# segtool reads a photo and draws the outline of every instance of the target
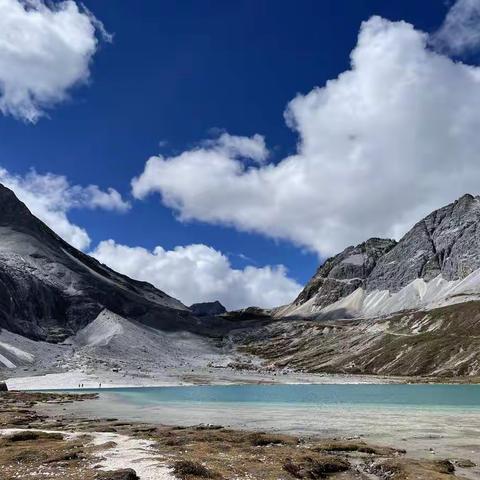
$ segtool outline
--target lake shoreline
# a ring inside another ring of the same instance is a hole
[[[182,478],[181,467],[196,467],[201,474],[187,478],[232,478],[293,479],[297,471],[331,467],[329,478],[356,479],[383,479],[388,472],[397,472],[403,478],[428,478],[432,480],[445,480],[457,478],[478,478],[474,467],[465,467],[467,459],[453,458],[447,460],[437,455],[426,454],[416,459],[400,444],[393,448],[382,443],[374,444],[359,436],[323,437],[316,435],[298,436],[260,429],[248,430],[208,425],[166,426],[158,422],[135,422],[100,415],[100,410],[95,418],[89,418],[81,408],[101,404],[101,399],[88,394],[74,395],[12,392],[0,395],[0,431],[4,432],[3,439],[16,433],[6,429],[18,428],[20,436],[27,428],[34,436],[36,431],[71,432],[70,440],[54,440],[47,435],[27,443],[31,456],[21,464],[25,476],[30,467],[32,473],[40,468],[32,459],[35,448],[39,450],[38,455],[42,456],[56,448],[65,454],[49,459],[45,467],[52,474],[62,469],[69,472],[69,480],[108,478],[108,470],[124,467],[127,460],[136,469],[141,480]],[[4,444],[3,455],[0,459],[0,473],[11,467],[7,453],[13,449],[18,453],[22,442],[1,440]],[[76,457],[72,452],[80,453]],[[105,444],[98,444],[109,439]]]
[[[446,458],[474,460],[480,458],[480,410],[476,408],[452,408],[440,406],[371,405],[333,404],[329,405],[311,404],[280,404],[229,402],[167,401],[138,403],[129,398],[136,391],[125,394],[105,391],[100,393],[98,399],[65,405],[63,415],[72,420],[79,417],[94,421],[108,416],[112,416],[126,422],[145,422],[185,428],[198,424],[214,424],[241,431],[263,431],[273,434],[314,437],[323,439],[340,438],[356,438],[367,443],[405,449],[408,456],[417,460]],[[480,479],[480,465],[469,469],[467,478]],[[55,407],[47,404],[40,407],[40,413],[49,415],[55,413]],[[440,385],[424,386],[435,390],[442,389]],[[395,390],[402,389],[406,385],[394,385]],[[349,385],[340,385],[342,390],[349,389]]]
[[[270,371],[264,372],[226,368],[204,368],[193,371],[189,368],[180,368],[176,367],[148,374],[127,375],[110,371],[96,372],[91,372],[80,370],[73,370],[64,372],[40,373],[29,371],[9,377],[6,372],[3,376],[10,390],[58,390],[75,389],[82,385],[86,388],[97,388],[100,384],[106,388],[163,387],[176,386],[266,384],[402,384],[408,383],[419,384],[480,384],[480,377],[424,377],[420,376],[410,377],[355,374],[342,374]]]

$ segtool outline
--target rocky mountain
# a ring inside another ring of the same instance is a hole
[[[0,184],[0,327],[29,338],[55,342],[64,340],[91,322],[105,309],[129,319],[164,330],[194,330],[200,326],[199,322],[182,303],[147,283],[133,280],[116,272],[74,248],[64,241],[42,222],[32,215],[26,206],[20,202],[12,191]]]
[[[314,306],[324,307],[354,292],[357,288],[364,287],[366,281],[379,260],[397,244],[394,240],[372,238],[359,245],[347,247],[344,251],[335,256],[328,259],[318,270],[293,303],[300,306],[315,296]]]
[[[309,372],[450,377],[480,375],[480,197],[465,195],[456,201],[432,213],[414,225],[398,243],[392,240],[373,238],[357,246],[349,247],[339,254],[325,261],[292,304],[272,310],[276,320],[255,329],[233,332],[232,343],[240,344],[243,351],[262,357],[272,369],[291,368]]]
[[[417,223],[400,241],[397,246],[382,257],[373,270],[366,283],[367,291],[378,289],[396,292],[416,279],[421,278],[427,282],[440,275],[446,280],[451,281],[465,278],[480,267],[480,197],[466,194],[453,203],[435,211]]]
[[[214,301],[212,302],[205,302],[192,304],[189,308],[191,312],[195,315],[200,317],[205,316],[214,316],[221,315],[227,312],[226,308],[218,301]]]
[[[226,313],[219,301],[186,306],[147,283],[135,281],[117,273],[69,245],[29,212],[10,190],[0,186],[0,371],[8,371],[5,377],[55,373],[41,377],[44,387],[55,387],[57,382],[74,388],[80,383],[129,384],[190,382],[207,383],[214,377],[223,382],[239,370],[249,382],[255,368],[299,370],[303,372],[435,376],[480,375],[480,198],[467,195],[429,215],[418,223],[398,242],[388,239],[372,238],[327,260],[292,304],[271,310],[252,308]],[[32,385],[32,380],[27,379],[13,385]]]
[[[341,253],[325,262],[293,303],[277,310],[276,316],[303,315],[312,315],[342,318],[359,316],[372,317],[409,309],[432,308],[480,298],[480,198],[467,194],[456,201],[432,213],[417,223],[398,243],[392,240],[373,238],[355,247],[349,247]]]

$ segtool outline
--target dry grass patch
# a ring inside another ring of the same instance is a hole
[[[355,452],[372,455],[381,456],[394,456],[406,454],[406,451],[402,449],[396,449],[388,447],[369,445],[362,441],[327,440],[315,444],[312,448],[314,451],[321,452]]]
[[[393,478],[396,480],[450,480],[455,478],[455,467],[449,460],[437,460],[433,461],[423,460],[393,459],[385,459],[378,461],[374,461],[367,467],[367,471],[382,478]]]
[[[94,471],[89,477],[87,465],[85,461],[84,447],[81,442],[64,440],[63,435],[31,431],[26,430],[3,437],[0,441],[0,479],[5,480],[25,478],[37,480],[53,477],[77,480],[86,480],[93,479]],[[80,473],[83,468],[84,474]]]
[[[215,479],[220,479],[223,477],[221,475],[207,468],[203,465],[201,463],[188,460],[180,460],[175,462],[172,466],[174,475],[179,478],[183,480],[187,480],[192,478]]]
[[[302,456],[295,459],[287,459],[283,466],[284,470],[285,470],[294,477],[300,479],[322,479],[329,475],[349,470],[351,465],[347,460],[338,456],[328,455],[317,456]]]

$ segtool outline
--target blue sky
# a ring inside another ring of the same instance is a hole
[[[345,235],[324,248],[311,241],[269,231],[231,219],[210,219],[204,214],[187,214],[189,221],[178,221],[183,209],[162,203],[160,193],[165,193],[165,186],[157,187],[141,198],[132,197],[130,181],[142,174],[148,157],[159,154],[171,158],[225,132],[234,135],[248,137],[258,134],[265,137],[269,165],[275,165],[296,152],[300,134],[285,124],[284,113],[287,105],[298,93],[305,94],[350,69],[350,54],[356,45],[361,23],[376,15],[393,22],[404,20],[421,32],[432,33],[439,29],[451,6],[440,0],[370,0],[280,1],[276,0],[208,1],[156,1],[86,0],[85,5],[113,36],[113,41],[100,40],[89,62],[89,82],[68,89],[68,97],[44,107],[46,114],[33,122],[7,114],[0,117],[0,165],[12,175],[24,176],[33,167],[38,174],[64,175],[72,185],[98,185],[100,189],[115,188],[132,207],[127,211],[119,212],[107,209],[69,208],[67,214],[70,222],[86,230],[91,239],[90,250],[103,240],[112,239],[118,244],[150,250],[159,245],[167,250],[192,244],[205,244],[226,255],[233,269],[283,264],[288,270],[288,276],[299,284],[305,283],[317,268],[319,260],[337,249],[341,250],[358,237]],[[374,222],[364,234],[379,235],[398,231],[440,200],[436,197],[403,215],[400,211],[398,224],[377,232]],[[472,51],[463,61],[476,63]],[[222,178],[218,178],[217,189],[225,188]],[[179,191],[168,190],[180,202]],[[338,196],[347,187],[338,184]],[[457,185],[460,192],[464,186],[460,178]],[[389,205],[391,215],[396,216],[395,210]],[[242,210],[242,201],[234,208]]]

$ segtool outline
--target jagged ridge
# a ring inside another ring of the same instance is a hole
[[[387,239],[372,238],[357,246],[351,246],[325,262],[291,305],[276,311],[279,316],[283,315],[317,313],[323,310],[333,311],[332,305],[339,303],[337,315],[342,315],[354,303],[356,309],[365,299],[369,300],[370,312],[378,312],[381,308],[370,308],[373,303],[385,302],[398,292],[400,296],[409,297],[410,303],[415,302],[415,296],[420,301],[424,290],[428,289],[425,285],[435,279],[441,279],[435,289],[449,291],[445,283],[464,279],[480,268],[480,198],[467,194],[456,201],[432,213],[420,221],[398,242]],[[457,296],[463,293],[459,285],[452,283],[451,291]],[[409,302],[392,301],[390,312],[395,311],[395,302],[401,307]],[[431,287],[429,291],[431,297],[440,300]],[[412,286],[411,291],[402,294],[401,290]],[[376,292],[386,292],[386,295],[376,295]],[[414,284],[420,278],[424,283]],[[469,294],[473,282],[469,282]],[[349,301],[340,302],[348,297]]]

